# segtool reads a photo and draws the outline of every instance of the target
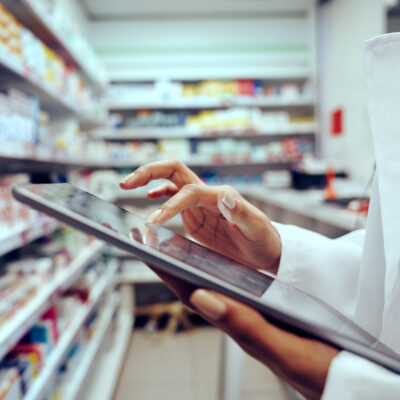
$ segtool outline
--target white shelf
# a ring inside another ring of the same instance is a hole
[[[104,90],[107,86],[107,79],[99,79],[98,74],[84,61],[79,53],[79,49],[74,48],[71,44],[70,38],[62,34],[59,28],[53,21],[38,0],[19,0],[18,2],[14,0],[7,0],[6,5],[22,24],[30,30],[41,40],[47,44],[55,44],[61,49],[63,57],[67,63],[76,67],[80,70],[85,78],[98,90]]]
[[[249,185],[250,186],[239,188],[240,192],[245,196],[267,204],[269,204],[288,211],[308,218],[313,219],[346,231],[351,231],[365,227],[366,221],[366,217],[339,207],[333,206],[324,202],[324,190],[316,190],[298,191],[293,189],[279,190],[272,190],[265,187]]]
[[[58,368],[64,361],[69,350],[82,326],[94,309],[107,289],[113,282],[113,278],[116,272],[117,267],[114,263],[98,282],[91,292],[88,303],[77,310],[76,315],[66,331],[62,336],[58,343],[45,363],[38,377],[34,382],[24,399],[25,400],[41,400],[46,394],[47,386],[58,373]]]
[[[117,304],[117,299],[115,294],[102,313],[95,332],[88,345],[79,363],[78,367],[74,373],[72,380],[65,385],[67,390],[66,394],[62,396],[62,400],[73,400],[77,399],[83,387],[83,385],[88,375],[96,357],[109,330],[111,322],[116,310]]]
[[[290,108],[295,107],[299,108],[310,107],[314,107],[314,99],[308,98],[300,98],[291,100],[271,98],[252,98],[239,98],[228,100],[218,100],[208,99],[210,100],[161,101],[147,102],[132,100],[109,101],[107,105],[110,110],[124,110],[147,109],[215,109],[237,107],[251,107],[274,108]]]
[[[20,226],[13,230],[5,237],[0,240],[0,256],[19,248],[22,247],[39,238],[50,234],[56,230],[60,225],[60,223],[43,215],[38,215],[37,217],[27,222],[22,226]]]
[[[74,115],[85,127],[90,128],[102,126],[102,121],[98,120],[91,111],[77,104],[71,99],[66,98],[63,93],[58,91],[50,84],[30,70],[30,68],[23,64],[19,59],[2,48],[0,48],[0,66],[2,66],[24,81],[24,85],[12,85],[20,87],[38,95],[42,102],[44,107],[61,111]]]
[[[274,132],[259,131],[252,129],[213,130],[197,131],[192,131],[184,127],[158,128],[123,128],[114,130],[106,129],[96,130],[93,134],[93,138],[109,141],[132,141],[151,140],[174,139],[199,139],[206,140],[227,138],[236,139],[248,139],[259,138],[275,140],[277,139],[296,136],[308,136],[315,135],[316,127],[310,124],[309,129],[301,129],[289,128],[284,131],[283,130]]]
[[[41,316],[51,304],[54,300],[57,294],[65,290],[79,278],[85,268],[91,261],[97,257],[100,252],[105,246],[103,242],[95,241],[91,245],[86,247],[74,261],[68,266],[66,270],[56,276],[54,280],[47,284],[42,286],[35,297],[24,307],[16,313],[14,317],[3,325],[0,330],[0,360],[10,351],[12,347],[16,345],[29,329],[38,321]]]
[[[120,307],[117,316],[116,325],[116,330],[113,341],[111,346],[100,353],[96,360],[94,367],[91,371],[90,378],[85,383],[86,388],[81,394],[80,399],[89,400],[112,400],[113,396],[128,349],[129,343],[132,335],[133,323],[133,315],[130,309]]]

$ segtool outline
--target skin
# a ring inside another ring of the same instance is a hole
[[[282,249],[282,244],[279,234],[268,218],[259,210],[248,202],[233,188],[229,186],[210,187],[203,183],[192,171],[179,161],[169,160],[149,164],[141,167],[120,182],[121,189],[130,190],[145,185],[155,179],[168,179],[166,183],[148,193],[149,199],[158,199],[165,196],[170,198],[149,219],[150,223],[162,225],[176,215],[181,214],[185,231],[202,244],[251,268],[277,273]],[[165,282],[187,306],[193,308],[218,328],[230,336],[250,355],[264,364],[308,399],[319,399],[322,395],[331,361],[338,354],[338,350],[319,341],[303,338],[278,328],[270,323],[257,311],[239,302],[211,290],[199,289],[166,274],[156,271]]]

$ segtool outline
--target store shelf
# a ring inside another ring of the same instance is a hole
[[[0,240],[0,257],[7,253],[24,246],[39,238],[50,234],[56,230],[60,225],[57,221],[49,218],[43,215],[38,215],[37,217],[27,222],[23,226],[19,226],[18,228],[13,230],[5,237]]]
[[[246,187],[240,187],[239,190],[244,196],[255,200],[264,204],[269,204],[274,206],[302,216],[310,219],[317,220],[328,225],[347,231],[364,228],[366,223],[366,216],[351,212],[343,208],[333,206],[324,202],[324,190],[316,190],[298,191],[293,189],[279,190],[273,190],[260,186],[249,185]]]
[[[6,6],[10,9],[20,22],[35,34],[38,38],[51,47],[59,49],[60,54],[67,63],[79,69],[83,75],[93,86],[99,90],[106,90],[108,81],[99,79],[97,75],[83,60],[77,49],[72,47],[70,38],[66,37],[60,32],[59,28],[53,21],[39,1],[35,0],[5,0]]]
[[[78,169],[89,170],[124,169],[133,169],[138,167],[143,164],[158,160],[160,159],[133,161],[112,161],[106,160],[102,161],[96,160],[65,158],[28,158],[0,154],[0,173],[33,172],[65,172]],[[239,170],[243,175],[249,170],[257,170],[261,171],[270,170],[281,170],[291,168],[289,167],[300,160],[298,159],[284,161],[270,162],[266,161],[232,162],[216,162],[212,160],[191,160],[183,161],[191,168],[196,169],[196,171],[224,170]]]
[[[294,129],[290,128],[284,131],[270,132],[247,129],[215,130],[197,131],[192,131],[184,127],[158,128],[124,128],[113,130],[105,129],[93,131],[93,137],[100,140],[121,142],[124,141],[143,141],[169,139],[185,139],[208,140],[226,138],[230,138],[238,140],[249,140],[261,138],[265,141],[267,140],[272,141],[296,136],[305,137],[315,136],[315,125],[306,130]]]
[[[254,107],[279,109],[294,108],[309,108],[314,107],[314,100],[309,98],[302,98],[289,100],[272,98],[235,98],[237,99],[225,100],[209,100],[203,101],[198,100],[172,101],[146,102],[140,101],[109,101],[107,105],[109,109],[115,111],[146,109],[172,109],[176,110],[183,109],[192,109],[196,110],[201,109],[221,109],[235,107]]]
[[[84,354],[79,362],[79,366],[74,373],[72,380],[67,383],[66,387],[67,393],[63,396],[63,400],[73,400],[78,399],[79,393],[82,391],[83,385],[93,365],[99,351],[109,330],[111,322],[116,310],[118,303],[117,295],[114,295],[102,313],[94,334],[90,341]]]
[[[38,321],[41,316],[51,304],[59,293],[65,290],[79,278],[88,264],[95,259],[105,246],[103,242],[95,241],[91,245],[86,247],[76,259],[70,264],[66,270],[61,273],[51,282],[43,285],[37,295],[9,321],[2,325],[0,331],[0,360],[6,355],[14,345],[16,345],[29,329]]]
[[[134,319],[131,309],[120,307],[117,315],[116,324],[116,329],[112,345],[102,351],[97,358],[90,375],[90,379],[86,380],[85,384],[85,388],[80,398],[87,400],[112,400],[113,396],[127,352],[132,333]]]
[[[69,114],[75,116],[82,124],[85,129],[89,129],[101,126],[103,121],[98,120],[91,111],[77,104],[71,99],[66,98],[61,91],[57,91],[51,84],[45,82],[42,78],[38,76],[25,65],[15,56],[0,48],[0,66],[6,71],[10,73],[7,80],[7,84],[14,86],[35,94],[40,98],[42,106],[47,110],[56,114]]]
[[[58,368],[65,360],[67,353],[84,323],[93,311],[105,292],[112,282],[117,268],[116,263],[114,263],[101,278],[91,292],[88,304],[84,305],[81,309],[77,310],[76,315],[67,330],[62,336],[56,347],[53,350],[46,362],[38,377],[25,397],[24,400],[39,400],[46,396],[46,387],[58,373]]]

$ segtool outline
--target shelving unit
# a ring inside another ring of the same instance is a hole
[[[2,325],[0,332],[0,358],[1,360],[24,335],[39,319],[59,293],[65,290],[79,278],[88,264],[96,258],[104,247],[104,243],[99,241],[95,241],[83,251],[69,266],[66,270],[62,272],[52,281],[43,285],[37,295],[9,321]]]
[[[63,335],[47,361],[38,378],[35,380],[33,385],[25,397],[25,400],[41,400],[46,393],[46,387],[54,378],[58,372],[59,366],[64,362],[66,355],[82,326],[101,299],[104,293],[109,286],[113,284],[113,279],[116,272],[116,264],[114,263],[102,277],[91,291],[88,303],[76,312],[76,315],[67,330]]]
[[[98,67],[83,39],[66,36],[68,25],[57,24],[42,2],[35,0],[0,0],[7,10],[1,8],[3,21],[0,49],[0,88],[5,90],[2,100],[7,108],[2,126],[11,130],[1,132],[9,141],[0,155],[0,175],[20,173],[35,175],[33,182],[64,179],[55,175],[77,169],[105,169],[101,160],[94,160],[92,165],[83,156],[79,159],[66,156],[60,158],[54,155],[59,154],[69,132],[85,131],[100,127],[105,123],[99,100],[109,85],[103,69]],[[133,317],[130,309],[121,315],[116,276],[119,265],[117,258],[113,258],[105,271],[91,289],[88,302],[74,311],[73,317],[43,366],[38,377],[32,383],[23,400],[41,400],[47,396],[51,387],[89,317],[99,307],[99,317],[94,335],[84,351],[78,368],[71,382],[67,384],[65,398],[71,400],[80,398],[81,389],[94,366],[94,362],[110,330],[111,322],[115,318],[122,321],[122,332],[116,332],[123,345],[118,352],[119,356],[114,363],[114,368],[120,367],[131,335]],[[73,261],[32,291],[31,298],[24,302],[0,327],[0,362],[4,359],[30,330],[40,322],[43,315],[85,272],[89,265],[97,259],[106,248],[105,243],[95,240],[84,246]],[[19,253],[7,254],[43,236],[49,235],[63,225],[43,215],[25,221],[15,212],[15,229],[11,229],[0,241],[0,256],[6,256],[12,262],[19,261]],[[3,182],[4,203],[10,202],[10,210],[14,206],[4,185],[14,182],[12,177],[6,177]],[[28,182],[30,177],[22,176],[14,179]],[[9,15],[8,11],[21,23],[22,27]],[[57,136],[60,125],[63,131]],[[75,239],[81,236],[71,235]]]
[[[43,215],[38,215],[37,217],[28,222],[23,226],[17,228],[10,232],[10,234],[0,240],[0,256],[19,248],[39,238],[50,234],[56,230],[60,225],[57,221],[49,218]]]

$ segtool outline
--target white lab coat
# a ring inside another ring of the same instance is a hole
[[[400,33],[380,36],[366,43],[366,76],[368,96],[368,108],[374,146],[377,169],[372,194],[370,211],[365,231],[357,231],[335,240],[292,226],[277,225],[283,241],[282,255],[278,278],[300,288],[330,304],[380,339],[384,343],[400,354],[400,181]],[[341,352],[332,362],[323,396],[324,400],[377,399],[400,399],[400,377],[366,360],[346,352]]]

